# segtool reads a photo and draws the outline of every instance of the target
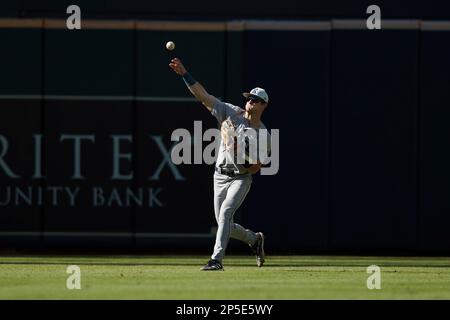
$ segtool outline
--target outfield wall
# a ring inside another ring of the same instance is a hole
[[[82,10],[84,17],[94,19],[98,18],[171,19],[208,20],[247,19],[286,19],[290,20],[301,19],[311,20],[344,19],[360,19],[366,17],[366,9],[371,5],[377,4],[382,9],[382,17],[386,19],[425,19],[444,20],[450,18],[450,3],[446,0],[398,0],[394,1],[386,0],[377,0],[375,4],[372,0],[347,0],[343,2],[332,0],[304,0],[300,1],[292,0],[279,0],[274,3],[265,3],[255,0],[248,0],[244,1],[234,0],[212,2],[208,0],[196,0],[188,2],[180,0],[164,1],[134,0],[95,1],[89,0],[47,0],[43,1],[29,0],[3,0],[0,4],[0,17],[35,17],[58,18],[65,17],[66,8],[71,5],[78,5]]]
[[[280,170],[276,176],[255,176],[252,190],[236,217],[244,226],[267,233],[269,251],[316,252],[450,252],[447,228],[450,224],[447,195],[450,190],[448,111],[450,77],[449,47],[450,23],[442,22],[383,20],[382,31],[365,30],[365,21],[349,20],[315,21],[258,21],[254,20],[202,22],[84,20],[82,30],[66,31],[64,19],[2,19],[0,23],[0,35],[4,45],[0,55],[0,156],[0,246],[16,245],[63,246],[76,245],[118,248],[152,248],[169,245],[181,249],[212,245],[215,225],[212,197],[212,166],[202,165],[171,166],[166,160],[171,146],[170,135],[174,129],[184,127],[193,133],[195,120],[203,121],[203,129],[216,127],[214,119],[190,95],[183,82],[166,65],[174,55],[181,57],[193,75],[215,96],[238,105],[243,103],[240,92],[261,85],[269,92],[271,102],[263,120],[270,129],[280,129]],[[178,46],[173,54],[164,49],[166,40],[173,40]]]

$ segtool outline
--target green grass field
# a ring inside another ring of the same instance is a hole
[[[224,262],[225,272],[202,272],[198,270],[206,261],[208,257],[176,256],[4,256],[0,257],[0,299],[450,299],[450,258],[434,258],[412,257],[405,258],[387,257],[269,256],[264,268],[256,268],[253,257],[235,256],[227,257]],[[81,270],[81,290],[67,290],[66,281],[69,276],[66,271],[68,265],[78,265]],[[366,285],[367,278],[371,275],[366,273],[367,266],[377,264],[381,269],[381,290],[369,290]]]

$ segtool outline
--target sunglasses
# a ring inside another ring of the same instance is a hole
[[[265,101],[261,100],[263,99],[253,97],[249,97],[248,99],[247,97],[247,101],[251,101],[257,103],[265,103]]]

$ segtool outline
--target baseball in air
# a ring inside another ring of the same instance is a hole
[[[170,41],[166,43],[166,49],[171,51],[175,49],[175,43],[171,41]]]

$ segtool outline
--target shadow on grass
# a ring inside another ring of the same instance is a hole
[[[92,262],[70,261],[41,262],[13,261],[0,261],[0,265],[60,265],[75,264],[81,266],[85,265],[86,266],[200,266],[204,263],[188,262],[150,262],[146,263],[140,262],[135,263],[113,262],[108,263],[102,262]],[[309,263],[288,263],[284,264],[280,263],[271,263],[269,261],[264,265],[263,269],[278,268],[296,268],[333,267],[339,267],[343,268],[350,267],[362,267],[366,268],[367,264],[363,263],[347,264],[337,263],[333,264],[327,263],[322,264],[318,263],[314,264]],[[450,268],[450,265],[404,264],[391,264],[381,265],[379,266],[390,267],[421,267],[446,268]],[[224,266],[232,267],[253,268],[257,268],[254,262],[242,263],[235,263],[231,261],[229,262],[224,262]]]

